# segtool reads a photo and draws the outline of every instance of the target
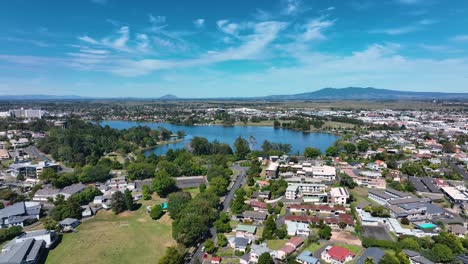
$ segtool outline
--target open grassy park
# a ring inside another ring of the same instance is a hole
[[[68,263],[154,263],[165,253],[165,248],[176,244],[171,235],[171,220],[167,214],[157,221],[152,220],[145,212],[146,205],[150,205],[162,202],[162,199],[154,199],[151,201],[142,201],[142,205],[138,210],[131,212],[124,212],[119,215],[115,215],[112,211],[99,211],[97,215],[93,218],[85,221],[77,228],[77,232],[63,235],[61,243],[54,249],[49,252],[46,262],[51,264]]]

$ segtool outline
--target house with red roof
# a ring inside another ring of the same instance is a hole
[[[217,257],[213,256],[211,259],[211,264],[219,264],[221,261],[221,257]]]
[[[303,245],[304,241],[304,239],[299,237],[293,237],[289,239],[281,249],[277,251],[276,257],[279,259],[284,259],[289,255],[296,251],[297,249]]]
[[[346,263],[350,261],[354,258],[355,254],[351,251],[348,249],[341,247],[334,245],[336,246],[329,246],[325,248],[321,255],[322,258],[325,262],[335,264],[341,264]]]

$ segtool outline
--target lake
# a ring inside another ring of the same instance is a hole
[[[262,126],[230,126],[212,125],[190,126],[177,125],[160,122],[143,122],[121,121],[101,121],[100,125],[104,126],[106,125],[116,129],[126,129],[137,126],[147,126],[154,129],[158,129],[158,127],[163,127],[175,133],[180,130],[186,133],[184,140],[180,142],[158,146],[153,150],[148,151],[146,154],[153,152],[157,155],[165,155],[168,149],[182,149],[194,136],[204,137],[211,141],[215,140],[232,145],[236,138],[240,136],[249,141],[252,149],[260,149],[264,139],[276,143],[290,144],[292,150],[290,154],[302,153],[306,147],[314,147],[319,149],[323,152],[340,137],[332,134],[315,132],[307,133],[286,129]]]

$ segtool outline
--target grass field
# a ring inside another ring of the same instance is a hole
[[[273,240],[268,240],[267,243],[268,247],[273,250],[278,250],[282,248],[288,240],[286,239],[275,239]]]
[[[319,243],[312,243],[305,249],[311,252],[312,253],[313,253],[318,250],[322,245],[323,247],[323,244]]]
[[[337,246],[348,249],[349,250],[356,254],[363,248],[361,247],[356,245],[340,244],[336,244]]]
[[[157,221],[152,220],[145,212],[145,206],[161,202],[161,199],[155,199],[151,201],[142,201],[142,206],[137,210],[133,212],[126,212],[116,215],[110,211],[99,211],[97,215],[93,218],[85,221],[78,227],[78,232],[63,235],[62,241],[55,249],[51,250],[45,262],[49,264],[70,263],[151,263],[156,263],[159,258],[163,256],[167,247],[176,244],[171,235],[171,220],[167,214]]]

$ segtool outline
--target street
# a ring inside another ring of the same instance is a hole
[[[235,191],[242,186],[245,182],[247,167],[240,166],[240,162],[235,162],[231,167],[234,173],[237,177],[235,178],[234,183],[232,187],[228,192],[224,199],[222,211],[227,212],[230,204],[235,195]],[[189,263],[192,264],[197,257],[201,261],[203,254],[202,249],[203,245],[202,241],[197,248],[196,252],[192,258]],[[215,227],[210,227],[210,234],[216,244],[217,240],[217,233]]]

